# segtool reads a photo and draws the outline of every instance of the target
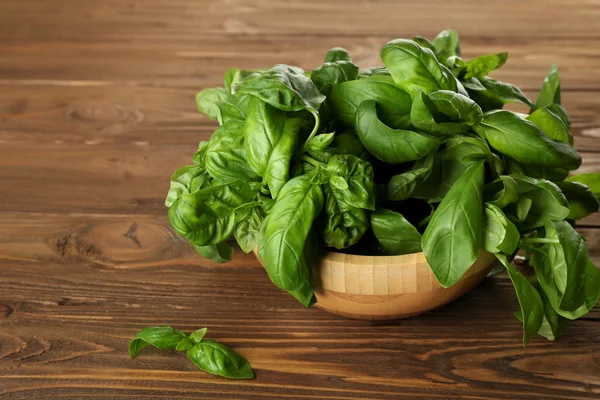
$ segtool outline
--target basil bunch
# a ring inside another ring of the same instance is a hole
[[[525,343],[536,333],[553,340],[566,321],[584,316],[600,298],[600,272],[589,262],[585,240],[573,229],[574,221],[598,210],[599,176],[591,174],[568,178],[569,171],[579,168],[582,159],[573,146],[569,116],[560,103],[560,82],[556,66],[551,68],[535,103],[514,85],[489,78],[488,74],[506,63],[507,53],[485,55],[463,61],[456,31],[443,31],[432,41],[422,37],[392,40],[381,48],[380,56],[384,66],[361,71],[344,49],[334,48],[327,53],[324,64],[309,73],[286,64],[249,72],[233,68],[225,73],[224,87],[204,90],[196,96],[198,108],[221,125],[208,142],[201,142],[191,164],[174,173],[166,203],[174,230],[187,238],[202,255],[219,263],[230,260],[233,252],[227,240],[233,236],[245,253],[255,249],[272,281],[307,307],[314,303],[313,263],[322,247],[364,255],[396,255],[423,251],[437,279],[446,288],[456,283],[478,258],[481,248],[494,253],[510,274],[522,310],[517,315],[523,322]],[[535,272],[531,278],[525,277],[508,263],[520,248],[526,251]],[[527,115],[501,109],[508,102],[519,102],[531,109]]]

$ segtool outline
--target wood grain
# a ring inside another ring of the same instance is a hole
[[[199,141],[208,138],[217,124],[196,112],[193,97],[199,89],[220,84],[222,73],[229,67],[253,68],[288,62],[310,70],[320,63],[327,48],[344,45],[363,68],[380,64],[377,49],[389,39],[420,34],[432,37],[441,29],[454,28],[460,32],[465,56],[509,50],[509,62],[493,76],[519,85],[533,99],[551,63],[560,65],[564,105],[572,115],[575,144],[585,158],[580,172],[600,171],[600,3],[587,0],[559,1],[429,1],[295,0],[280,2],[269,0],[106,0],[94,2],[67,0],[3,0],[0,4],[0,399],[351,399],[600,399],[600,308],[570,325],[566,335],[555,343],[536,338],[525,350],[520,343],[520,324],[511,314],[519,307],[506,275],[488,279],[466,296],[434,312],[398,322],[353,321],[301,306],[273,286],[254,257],[237,251],[233,262],[221,265],[202,259],[168,227],[163,202],[171,172],[189,161]],[[236,348],[255,367],[257,379],[250,382],[229,381],[201,373],[180,354],[148,350],[136,360],[127,359],[127,342],[141,327],[166,323],[188,332],[205,325],[210,336]],[[597,213],[580,222],[580,231],[587,237],[592,259],[600,264],[600,217]]]

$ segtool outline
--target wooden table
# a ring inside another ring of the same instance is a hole
[[[300,0],[145,0],[141,1],[3,0],[0,4],[0,399],[279,399],[492,399],[600,399],[600,308],[570,326],[566,335],[555,344],[536,337],[526,349],[522,348],[520,323],[511,314],[519,306],[506,276],[489,279],[467,296],[446,307],[419,317],[391,323],[353,321],[302,307],[272,285],[254,257],[238,252],[232,262],[221,266],[202,259],[169,227],[163,202],[171,172],[188,162],[199,140],[208,138],[216,124],[195,111],[194,96],[201,88],[220,85],[221,75],[229,67],[252,68],[287,62],[309,69],[319,64],[328,47],[345,46],[363,68],[379,64],[378,48],[389,39],[420,34],[431,37],[444,28],[459,29],[465,56],[508,50],[509,62],[495,76],[523,87],[534,98],[550,64],[559,62],[563,81],[563,103],[573,116],[575,143],[585,159],[581,171],[600,170],[600,4],[587,0],[559,1],[431,1],[425,6],[416,1]],[[188,332],[206,325],[209,337],[237,348],[254,366],[257,380],[246,382],[224,380],[198,371],[182,354],[149,350],[135,360],[128,359],[127,343],[142,326],[168,324]],[[581,223],[596,264],[600,259],[600,217],[596,214]]]

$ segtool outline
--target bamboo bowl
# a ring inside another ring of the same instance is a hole
[[[456,284],[448,288],[442,287],[433,274],[422,252],[398,256],[361,256],[332,252],[325,253],[316,263],[314,273],[316,287],[315,292],[317,299],[316,307],[333,314],[356,319],[377,320],[389,320],[405,318],[438,308],[458,298],[479,284],[487,276],[496,259],[492,254],[482,250],[479,257],[473,265]]]

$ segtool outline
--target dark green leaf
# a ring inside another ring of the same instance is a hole
[[[296,146],[301,121],[281,111],[258,99],[251,99],[245,126],[245,154],[249,165],[255,173],[263,177],[263,181],[266,182],[274,198],[278,196],[279,191],[288,179],[291,160]]]
[[[312,80],[320,91],[324,94],[328,94],[332,87],[348,81],[357,80],[359,71],[358,66],[350,61],[339,61],[335,62],[327,62],[314,70],[311,75]]]
[[[206,149],[205,158],[205,164],[207,172],[217,181],[224,183],[239,179],[244,180],[257,180],[259,176],[255,174],[248,164],[246,158],[246,153],[244,149],[244,123],[240,122],[229,122],[216,130],[212,136]]]
[[[473,264],[478,257],[482,241],[483,213],[482,196],[484,177],[484,162],[479,162],[469,166],[446,194],[433,216],[423,236],[422,245],[425,256],[435,276],[442,286],[449,287],[456,283]]]
[[[259,191],[259,183],[239,181],[209,187],[189,194],[182,194],[169,209],[168,215],[172,226],[176,232],[185,237],[191,242],[199,246],[221,243],[230,237],[233,232],[235,223],[234,210],[251,199]]]
[[[199,254],[206,258],[218,263],[224,263],[232,260],[234,251],[233,247],[226,243],[222,243],[200,246],[196,245],[192,243],[193,246]]]
[[[542,290],[538,289],[538,292],[542,300],[544,308],[544,317],[540,328],[538,334],[551,341],[553,341],[560,336],[565,327],[568,320],[557,313],[553,308],[547,296]]]
[[[488,202],[500,208],[504,208],[510,204],[518,201],[519,196],[518,193],[518,186],[515,180],[511,176],[505,175],[501,175],[496,181],[488,183],[484,188],[484,198]]]
[[[324,200],[321,188],[317,185],[311,184],[311,176],[303,175],[291,179],[283,187],[269,215],[262,226],[258,242],[258,254],[270,278],[276,286],[287,291],[307,307],[315,302],[314,293],[314,285],[311,279],[312,265],[307,265],[304,254],[304,248],[314,220],[322,209]]]
[[[371,216],[371,227],[377,239],[387,254],[392,255],[400,255],[421,252],[421,235],[413,225],[405,219],[403,215],[399,213],[379,207]]]
[[[397,85],[405,89],[414,98],[421,90],[428,94],[435,91],[444,89],[454,91],[458,90],[455,78],[447,75],[441,66],[433,52],[427,48],[423,48],[413,41],[405,39],[397,39],[389,42],[383,46],[380,52],[380,56],[383,62],[392,76]]]
[[[544,313],[544,309],[542,301],[537,291],[526,278],[509,263],[504,255],[500,254],[495,255],[505,266],[515,289],[521,309],[521,319],[523,323],[523,341],[524,347],[529,342],[530,338],[536,334],[540,328],[542,324]]]
[[[516,249],[519,242],[520,236],[519,232],[513,223],[505,215],[500,208],[490,203],[486,203],[484,209],[484,229],[483,233],[484,237],[484,247],[488,252],[495,253],[502,252],[506,254],[512,254]]]
[[[467,124],[451,122],[443,122],[443,118],[433,102],[423,91],[415,96],[412,104],[410,117],[413,125],[420,130],[436,135],[445,136],[451,136],[468,132],[470,128]]]
[[[530,106],[534,104],[527,98],[519,88],[511,84],[495,80],[488,77],[483,77],[481,78],[471,78],[472,85],[468,86],[470,96],[481,105],[480,100],[491,102],[491,109],[502,108],[504,103],[513,102],[520,102]],[[484,90],[474,90],[476,87],[476,83],[486,89]]]
[[[600,199],[600,173],[584,173],[569,177],[566,181],[575,182],[579,182],[587,185],[597,198]]]
[[[411,104],[412,103],[410,95],[394,83],[393,79],[389,76],[374,76],[363,79],[350,81],[341,84],[334,87],[329,98],[331,102],[333,112],[336,118],[345,126],[354,128],[356,117],[356,111],[360,104],[366,100],[373,100],[377,102],[378,106],[378,112],[381,119],[386,125],[396,129],[405,129],[411,126],[410,118]]]
[[[573,144],[573,138],[561,114],[555,112],[556,108],[549,106],[547,107],[539,108],[526,118],[539,127],[550,139],[571,144]]]
[[[508,53],[504,52],[502,53],[492,54],[480,56],[464,63],[464,78],[469,79],[473,77],[478,78],[482,78],[489,74],[492,71],[499,68],[504,65],[508,57]]]
[[[160,349],[175,349],[181,341],[187,340],[187,336],[183,333],[168,326],[162,327],[147,327],[141,330],[129,343],[129,354],[132,359],[136,358],[141,352],[145,348],[151,345]]]
[[[476,125],[483,120],[483,112],[477,103],[467,97],[452,91],[441,90],[429,93],[429,98],[435,106],[439,112],[449,117],[451,121],[463,123],[470,126]]]
[[[561,104],[560,81],[557,64],[554,64],[550,69],[548,73],[543,82],[542,87],[535,105],[535,109],[543,108],[552,104]]]
[[[516,214],[517,220],[521,222],[525,221],[531,210],[532,204],[533,204],[533,200],[531,198],[527,197],[520,197],[516,205]]]
[[[432,152],[425,160],[423,165],[418,167],[413,167],[412,170],[393,176],[388,185],[387,195],[389,200],[399,201],[410,198],[418,185],[422,183],[430,174],[433,168],[434,159],[434,155]]]
[[[567,218],[571,220],[577,220],[583,218],[596,212],[599,210],[600,204],[598,200],[588,186],[582,183],[565,181],[556,183],[566,197],[568,201],[570,212]]]
[[[335,47],[330,49],[327,53],[325,57],[325,62],[348,61],[352,61],[352,60],[347,50],[343,48],[339,47]]]
[[[333,190],[337,197],[342,197],[350,206],[371,210],[375,209],[374,173],[371,164],[353,155],[334,155],[327,164],[327,170],[330,175],[330,182]],[[346,183],[345,187],[336,185],[331,180],[336,177],[342,177]]]
[[[232,379],[254,379],[254,373],[248,361],[233,350],[227,346],[212,340],[202,340],[201,342],[194,345],[187,350],[187,356],[198,368],[206,372]]]
[[[499,110],[486,113],[482,122],[474,128],[477,133],[488,141],[493,148],[519,162],[552,167],[561,167],[571,169],[577,169],[581,163],[581,157],[573,147],[567,143],[560,142],[549,139],[536,125],[523,118],[518,114],[503,110]]]
[[[389,127],[378,118],[375,101],[367,100],[360,105],[356,114],[356,130],[359,138],[365,147],[372,155],[381,160],[391,164],[398,164],[423,158],[437,149],[440,142],[436,137],[411,131],[403,130],[396,130]]]
[[[205,172],[205,168],[194,164],[194,166],[184,166],[176,171],[171,178],[170,188],[165,201],[165,205],[169,207],[174,203],[181,194],[194,192],[209,185],[208,182],[209,177]]]
[[[368,228],[369,224],[367,214],[365,210],[351,205],[347,203],[342,191],[333,189],[327,185],[324,190],[325,192],[325,220],[323,230],[323,239],[327,245],[340,249],[347,248],[355,244],[361,239]]]

